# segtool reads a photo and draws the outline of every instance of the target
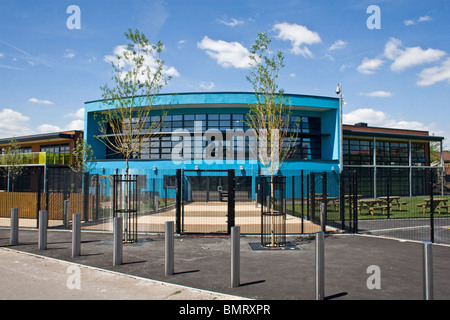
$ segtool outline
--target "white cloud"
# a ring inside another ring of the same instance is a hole
[[[75,57],[75,51],[72,49],[66,49],[63,56],[66,58],[69,58],[70,59]]]
[[[120,68],[123,68],[123,71],[126,72],[130,70],[134,67],[135,63],[132,61],[131,56],[128,60],[124,58],[124,54],[128,51],[126,45],[117,45],[114,50],[114,55],[106,55],[103,60],[106,62],[112,63]],[[152,73],[154,73],[158,66],[156,59],[152,54],[148,54],[143,57],[144,61],[144,67],[149,67]],[[166,76],[178,77],[180,75],[178,71],[173,67],[169,67],[165,66],[162,71],[162,74]],[[138,77],[142,82],[145,81],[145,75],[141,73]],[[121,56],[121,59],[118,59],[117,56]]]
[[[438,82],[447,80],[450,84],[450,57],[441,64],[442,65],[424,69],[419,75],[420,79],[416,84],[420,86],[427,86],[432,85]]]
[[[433,20],[430,16],[426,15],[424,16],[419,17],[418,22],[422,22],[429,21]]]
[[[64,118],[76,118],[72,120],[68,123],[68,124],[62,127],[58,125],[48,124],[43,124],[39,126],[38,126],[37,130],[41,133],[55,132],[75,130],[84,130],[84,108],[80,108],[74,112],[71,112],[64,115]]]
[[[21,113],[16,111],[9,108],[5,108],[0,111],[0,138],[7,138],[15,136],[28,135],[35,133],[30,129],[27,126],[30,119],[29,117],[24,115]]]
[[[76,119],[72,121],[67,125],[65,126],[64,130],[84,130],[84,120],[78,119]]]
[[[360,95],[371,97],[391,97],[392,95],[392,93],[391,92],[379,90],[380,91],[374,91],[366,93],[361,93]]]
[[[58,126],[53,125],[49,124],[43,124],[39,126],[38,126],[37,130],[41,133],[45,133],[58,132],[63,130]]]
[[[425,50],[419,47],[409,47],[403,48],[402,42],[398,39],[392,37],[386,44],[384,54],[389,59],[394,60],[390,67],[391,70],[396,71],[402,71],[408,68],[415,66],[437,61],[443,57],[447,53],[444,51],[430,48]]]
[[[340,40],[335,41],[329,48],[328,50],[332,51],[333,50],[341,49],[345,47],[346,47],[347,43],[348,42],[338,39]]]
[[[217,20],[218,22],[223,24],[227,26],[234,27],[238,25],[240,25],[246,23],[242,20],[238,20],[234,18],[230,18],[232,19],[219,19]]]
[[[404,20],[403,23],[407,26],[413,25],[417,23],[429,21],[433,20],[430,16],[426,15],[418,18],[417,20],[411,19]]]
[[[75,130],[84,130],[84,120],[80,119],[75,119],[63,127],[57,126],[58,125],[47,124],[43,124],[39,126],[38,126],[37,130],[41,133],[57,132]]]
[[[302,46],[306,44],[310,45],[322,42],[321,41],[320,35],[316,32],[310,30],[306,27],[301,25],[294,24],[290,24],[286,22],[282,22],[284,23],[275,24],[274,29],[279,31],[279,33],[276,37],[281,39],[286,40],[291,42],[292,46],[291,52],[296,55],[302,55],[306,58],[311,58],[314,56],[307,46]]]
[[[357,71],[361,72],[359,73],[369,74],[373,74],[384,62],[384,61],[378,58],[372,59],[364,58],[361,64],[357,67]]]
[[[226,68],[232,67],[239,68],[249,68],[251,61],[249,57],[251,53],[243,46],[237,42],[228,42],[221,40],[213,40],[206,36],[197,44],[199,49],[206,50],[207,55],[216,60],[218,64]]]
[[[216,86],[215,85],[213,82],[201,82],[199,86],[200,86],[201,89],[211,90],[212,89]]]
[[[83,106],[82,108],[80,108],[76,111],[75,112],[66,114],[64,117],[71,117],[80,119],[84,119],[84,112],[85,110]]]
[[[368,123],[369,126],[380,127],[384,127],[402,129],[418,130],[429,131],[430,127],[420,122],[414,121],[404,121],[402,120],[398,121],[390,118],[387,114],[382,111],[378,111],[370,108],[361,108],[348,113],[343,115],[343,122],[347,124],[354,124],[359,122],[363,122]]]
[[[46,100],[40,100],[36,98],[31,98],[27,101],[33,103],[49,105],[53,105],[54,103],[52,101]]]

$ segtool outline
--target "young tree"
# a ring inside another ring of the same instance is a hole
[[[72,155],[72,164],[69,166],[72,171],[82,173],[87,172],[91,172],[95,168],[94,155],[93,151],[90,145],[85,141],[81,135],[76,140]]]
[[[274,54],[269,48],[271,40],[265,33],[258,33],[257,39],[252,47],[250,58],[252,62],[251,65],[251,72],[246,78],[252,85],[255,93],[256,103],[251,105],[249,110],[247,123],[250,128],[253,129],[257,140],[259,144],[257,158],[264,168],[264,175],[270,175],[270,212],[272,216],[272,245],[275,245],[274,224],[274,177],[281,168],[285,160],[295,151],[294,147],[297,135],[297,130],[290,130],[291,124],[290,118],[292,109],[287,98],[284,94],[284,90],[278,87],[278,79],[280,71],[284,66],[284,58],[282,52],[279,51]]]
[[[8,191],[10,190],[9,188],[10,184],[12,186],[11,190],[14,191],[14,185],[15,181],[19,176],[23,174],[24,170],[22,148],[21,150],[20,143],[14,138],[9,142],[10,146],[6,150],[5,154],[0,158],[0,165],[6,166],[2,171],[2,175],[8,179]]]
[[[124,36],[131,42],[126,46],[118,46],[115,51],[116,55],[108,58],[113,67],[112,86],[101,86],[103,101],[106,107],[104,111],[100,113],[99,129],[102,134],[99,138],[110,150],[123,156],[126,161],[126,177],[129,172],[129,159],[133,156],[138,154],[144,142],[149,142],[154,135],[159,132],[163,122],[150,121],[150,114],[156,96],[164,85],[171,79],[160,56],[164,46],[160,41],[155,44],[150,43],[145,35],[137,30],[128,29]]]

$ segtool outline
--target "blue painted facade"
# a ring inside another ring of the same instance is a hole
[[[335,98],[292,94],[285,95],[289,100],[292,107],[292,115],[308,117],[320,118],[320,158],[304,160],[286,160],[279,174],[286,176],[299,175],[301,171],[332,171],[339,172],[340,142],[340,124],[339,99]],[[248,114],[249,105],[256,102],[254,93],[226,93],[192,93],[162,94],[157,96],[153,106],[152,115],[161,114],[161,105],[168,115],[217,114]],[[166,174],[174,175],[175,169],[225,170],[234,169],[237,177],[253,177],[257,176],[261,171],[261,164],[254,160],[244,160],[224,161],[220,164],[216,163],[208,163],[204,160],[193,160],[188,163],[176,164],[171,160],[129,159],[130,174],[141,174],[145,172],[147,179],[160,178]],[[85,138],[92,147],[96,161],[96,173],[105,174],[110,174],[118,169],[121,173],[125,168],[125,160],[107,159],[107,147],[95,137],[101,134],[97,121],[94,114],[107,108],[102,100],[85,102]]]

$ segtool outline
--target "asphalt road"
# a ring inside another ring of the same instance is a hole
[[[230,237],[175,237],[175,275],[165,276],[164,259],[164,235],[142,235],[138,243],[124,245],[123,265],[112,266],[112,234],[87,232],[82,232],[81,257],[71,257],[71,231],[48,231],[48,250],[38,250],[36,230],[20,230],[19,245],[9,247],[9,229],[3,228],[0,232],[1,261],[0,265],[1,299],[25,299],[30,286],[33,282],[43,286],[34,290],[43,299],[65,298],[72,299],[103,297],[107,299],[152,299],[147,290],[139,290],[155,285],[152,281],[165,284],[155,292],[162,292],[153,299],[190,299],[188,293],[176,287],[170,287],[165,283],[200,289],[201,294],[192,299],[216,299],[211,292],[252,299],[280,301],[315,300],[315,241],[313,237],[288,237],[289,246],[282,250],[260,249],[258,237],[240,236],[240,285],[236,288],[230,287]],[[325,298],[330,299],[357,300],[414,300],[423,298],[423,244],[414,242],[401,241],[354,235],[325,235]],[[434,293],[435,299],[450,299],[450,246],[433,245]],[[90,268],[81,268],[81,292],[67,287],[67,282],[71,274],[67,273],[68,263]],[[56,268],[50,260],[33,256],[32,263],[13,257],[6,249],[11,249],[57,260]],[[379,268],[380,289],[369,288],[368,281],[371,276],[372,265]],[[125,284],[129,275],[133,285]],[[119,274],[128,276],[124,278],[115,279]],[[91,275],[91,267],[95,268],[95,275]],[[205,289],[208,294],[201,297]],[[55,293],[56,288],[62,292]]]

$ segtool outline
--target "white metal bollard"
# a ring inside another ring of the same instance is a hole
[[[424,268],[423,268],[424,290],[424,300],[432,300],[434,299],[433,294],[433,267],[432,246],[432,242],[423,242],[424,245],[423,250],[423,262]]]
[[[81,252],[81,214],[77,213],[73,214],[72,225],[72,257],[75,257],[80,256]]]
[[[316,300],[324,300],[324,232],[316,232],[316,236],[315,255],[316,253],[315,262],[316,263],[315,270],[315,296]]]
[[[175,274],[174,273],[174,222],[172,221],[166,221],[165,224],[165,274],[166,276]]]
[[[123,217],[116,217],[114,218],[113,243],[113,265],[120,265],[122,264],[123,244],[122,239],[123,221]]]
[[[11,208],[11,215],[10,222],[11,228],[10,241],[10,245],[17,245],[18,243],[18,235],[19,229],[18,231],[19,225],[19,209],[17,208]]]
[[[47,238],[48,218],[48,214],[47,210],[40,210],[39,213],[39,228],[38,249],[41,250],[46,250],[47,248]]]

